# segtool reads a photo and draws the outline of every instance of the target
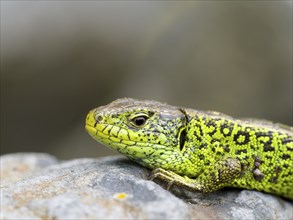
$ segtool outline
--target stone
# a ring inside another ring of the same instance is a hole
[[[0,156],[1,164],[1,219],[112,219],[228,219],[293,219],[293,206],[291,202],[275,196],[255,191],[236,189],[223,189],[211,194],[194,193],[175,187],[168,191],[164,189],[165,184],[159,181],[154,182],[147,179],[150,171],[130,161],[123,157],[115,156],[99,158],[84,158],[65,161],[59,161],[51,155],[35,153],[19,153]]]

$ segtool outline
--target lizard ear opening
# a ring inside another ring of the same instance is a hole
[[[180,144],[180,151],[182,151],[185,143],[186,137],[186,129],[184,128],[180,133],[180,142],[179,140]]]
[[[186,140],[187,131],[186,133],[186,127],[189,121],[188,120],[188,116],[185,110],[181,108],[179,108],[180,111],[183,115],[183,119],[182,119],[184,123],[184,127],[185,126],[180,132],[179,137],[180,135],[179,139],[180,151],[182,151]]]

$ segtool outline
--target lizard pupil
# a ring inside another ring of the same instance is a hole
[[[136,126],[142,126],[146,123],[147,117],[145,116],[139,116],[135,118],[134,117],[133,121]]]

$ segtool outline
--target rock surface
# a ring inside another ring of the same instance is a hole
[[[147,180],[149,171],[121,157],[107,157],[96,159],[77,159],[69,161],[59,161],[52,156],[46,154],[32,153],[19,153],[17,154],[9,154],[1,156],[1,219],[133,219],[263,219],[293,219],[293,206],[291,202],[275,196],[254,191],[231,189],[222,190],[211,194],[193,193],[173,187],[171,193],[152,181]]]

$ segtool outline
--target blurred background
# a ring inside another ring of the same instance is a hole
[[[47,152],[61,159],[104,156],[116,153],[94,141],[85,131],[84,126],[85,116],[90,109],[107,104],[115,99],[125,97],[157,100],[171,104],[204,110],[216,110],[235,117],[261,118],[292,125],[292,1],[126,1],[1,1],[1,154],[16,152]]]

